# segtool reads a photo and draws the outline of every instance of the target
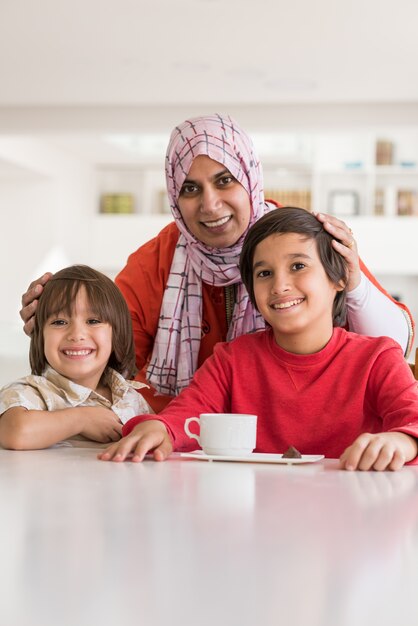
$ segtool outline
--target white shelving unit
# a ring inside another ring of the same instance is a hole
[[[334,133],[306,134],[255,135],[253,139],[263,164],[265,190],[308,190],[311,195],[311,206],[315,211],[330,212],[346,217],[353,215],[381,217],[376,212],[376,192],[382,195],[382,212],[386,217],[398,216],[398,194],[402,191],[415,193],[417,197],[416,213],[418,217],[418,128],[413,130],[383,129],[374,133],[362,131]],[[139,165],[108,164],[97,168],[97,192],[98,198],[105,193],[131,193],[135,198],[134,213],[139,216],[170,213],[165,194],[164,162],[157,163],[154,154],[148,164],[142,155]],[[376,144],[382,138],[390,141],[393,146],[393,162],[389,165],[376,165]]]

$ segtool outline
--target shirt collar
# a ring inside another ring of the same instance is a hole
[[[71,406],[77,406],[86,401],[90,396],[93,398],[103,397],[95,391],[82,385],[77,384],[59,373],[48,365],[43,374],[48,381],[59,389]],[[136,381],[126,381],[123,376],[110,367],[105,370],[105,378],[108,385],[112,392],[113,399],[112,404],[125,395],[130,388],[140,389],[148,386],[146,384]]]

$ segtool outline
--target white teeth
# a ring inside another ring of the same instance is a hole
[[[227,216],[223,218],[221,218],[218,220],[210,222],[203,222],[205,226],[206,226],[209,228],[213,228],[218,227],[224,224],[229,220],[231,216]]]
[[[64,350],[64,354],[65,354],[69,356],[85,356],[89,355],[92,351],[93,350],[76,350],[78,351],[72,350]]]
[[[304,299],[303,298],[299,298],[292,301],[289,301],[284,303],[274,304],[273,307],[275,309],[284,309],[289,308],[293,306],[302,302],[303,302]]]

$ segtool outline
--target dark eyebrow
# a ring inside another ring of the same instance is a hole
[[[221,177],[225,175],[226,174],[232,176],[232,175],[228,169],[226,168],[221,171],[213,176],[213,179],[216,179]]]
[[[311,260],[312,258],[311,256],[303,253],[293,253],[286,256],[289,260],[298,258]],[[265,261],[261,260],[259,261],[253,265],[253,271],[257,268],[264,265],[268,265],[269,264]]]
[[[227,168],[226,168],[221,171],[217,173],[212,176],[212,180],[216,180],[220,178],[226,174],[232,176],[233,176]],[[183,181],[183,185],[188,184],[197,184],[195,183],[197,182],[192,179],[187,178]]]

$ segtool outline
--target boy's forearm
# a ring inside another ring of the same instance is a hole
[[[0,443],[4,448],[20,450],[39,449],[48,447],[60,441],[79,434],[83,427],[83,409],[74,407],[55,411],[27,410],[21,407],[13,407],[4,413],[0,419]]]
[[[163,423],[169,435],[175,451],[190,451],[196,449],[196,441],[188,437],[184,429],[185,419],[192,416],[198,416],[202,413],[221,413],[229,410],[229,399],[227,391],[229,380],[223,370],[223,361],[222,356],[212,355],[195,374],[189,386],[178,396],[171,401],[165,410],[156,415],[140,415],[130,419],[123,427],[122,432],[124,436],[128,435],[135,426],[149,420],[157,420]]]

